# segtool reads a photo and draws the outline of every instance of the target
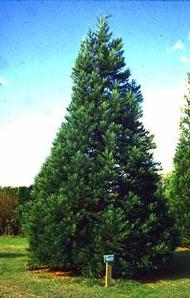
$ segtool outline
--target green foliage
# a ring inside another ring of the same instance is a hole
[[[20,186],[19,188],[18,186],[17,192],[19,208],[19,216],[21,224],[21,229],[27,219],[28,213],[28,212],[30,208],[32,198],[31,197],[32,186],[27,187],[25,186]]]
[[[187,81],[187,92],[184,98],[185,100],[185,105],[182,117],[180,123],[180,135],[174,159],[174,170],[168,178],[168,183],[166,189],[166,195],[168,199],[171,209],[176,219],[177,225],[180,231],[182,240],[184,242],[190,242],[190,188],[189,189],[190,181],[190,74],[188,74]]]
[[[164,202],[157,193],[157,185],[159,181],[158,166],[153,160],[153,151],[155,147],[152,136],[145,130],[141,121],[142,113],[141,105],[142,97],[139,86],[131,79],[129,70],[125,68],[125,63],[122,49],[123,45],[120,38],[112,39],[112,34],[109,30],[107,18],[100,18],[96,32],[89,31],[87,37],[82,43],[72,74],[73,86],[72,101],[68,109],[66,120],[62,125],[56,137],[50,154],[35,181],[33,192],[34,199],[27,219],[26,228],[28,234],[31,254],[33,260],[51,267],[78,271],[90,275],[101,275],[104,269],[103,254],[113,254],[117,257],[114,266],[114,274],[124,276],[159,268],[163,264],[167,262],[176,245],[175,232],[172,220],[168,214]]]
[[[31,196],[32,186],[27,187],[25,186],[20,186],[17,191],[18,197],[19,205],[23,205],[27,203],[31,200]]]

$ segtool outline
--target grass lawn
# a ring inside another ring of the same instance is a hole
[[[25,238],[17,237],[0,237],[0,297],[4,298],[15,297],[19,298],[22,297],[26,298],[31,297],[54,297],[59,298],[63,297],[70,298],[99,298],[104,297],[108,298],[137,297],[153,297],[151,298],[159,297],[163,298],[190,297],[190,250],[182,248],[176,251],[175,255],[172,262],[164,272],[158,273],[150,278],[144,278],[144,280],[140,282],[130,280],[128,281],[117,281],[114,287],[108,288],[104,288],[102,281],[93,279],[88,279],[80,277],[73,277],[58,273],[52,273],[45,271],[25,271],[25,265],[27,261],[27,241]]]

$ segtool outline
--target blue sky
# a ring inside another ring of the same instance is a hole
[[[126,63],[131,70],[133,78],[141,85],[144,98],[144,124],[155,136],[157,147],[155,154],[155,159],[161,162],[165,172],[171,170],[173,157],[178,135],[178,126],[184,91],[184,81],[187,73],[190,69],[190,27],[189,23],[190,7],[190,2],[171,1],[55,1],[0,1],[0,84],[0,137],[1,141],[0,152],[0,162],[1,166],[0,179],[0,185],[30,185],[38,172],[42,163],[48,155],[57,130],[64,118],[65,109],[70,104],[72,82],[70,75],[82,40],[90,27],[95,29],[97,18],[100,14],[111,15],[110,26],[115,36],[123,37]]]

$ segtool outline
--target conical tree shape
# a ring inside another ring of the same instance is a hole
[[[94,275],[102,274],[104,269],[103,254],[114,254],[116,259],[114,266],[115,274],[124,275],[131,275],[139,272],[157,268],[167,261],[175,246],[174,232],[171,219],[168,215],[164,202],[156,193],[159,179],[157,172],[157,165],[153,162],[152,151],[154,147],[151,135],[145,130],[141,121],[142,113],[141,105],[142,99],[140,88],[135,82],[130,80],[130,72],[126,68],[122,49],[123,45],[120,38],[112,39],[112,34],[109,29],[107,18],[100,18],[95,32],[89,31],[87,37],[82,43],[72,74],[73,84],[72,101],[65,121],[58,133],[53,145],[51,154],[43,166],[35,181],[33,193],[35,200],[30,212],[27,226],[31,253],[33,260],[46,264],[51,267],[72,270]]]
[[[190,242],[190,186],[189,188],[190,182],[190,74],[188,74],[187,79],[187,89],[185,97],[185,104],[184,108],[183,115],[180,122],[180,135],[174,158],[174,169],[169,180],[169,184],[167,188],[166,194],[168,198],[171,209],[176,219],[177,225],[181,234],[182,241],[186,242]]]

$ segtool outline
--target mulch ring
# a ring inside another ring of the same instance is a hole
[[[54,279],[61,278],[67,280],[69,280],[77,276],[77,275],[72,272],[56,271],[52,271],[51,269],[45,268],[46,269],[41,269],[33,271],[37,274],[40,274],[45,275],[51,278],[56,278]]]

